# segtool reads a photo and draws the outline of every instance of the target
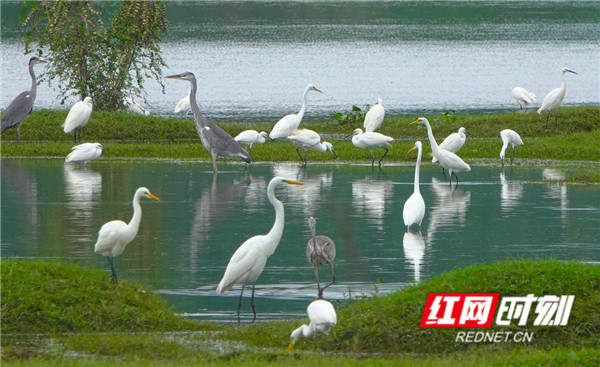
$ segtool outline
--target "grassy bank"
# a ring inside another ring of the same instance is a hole
[[[460,115],[454,122],[447,122],[442,115],[427,116],[432,123],[435,134],[439,141],[463,125],[471,134],[460,153],[462,159],[486,158],[497,159],[502,145],[499,134],[502,129],[509,128],[519,132],[526,145],[517,149],[517,158],[528,158],[564,160],[600,161],[600,107],[565,107],[560,109],[558,129],[552,124],[549,129],[544,129],[545,119],[534,111],[509,113]],[[100,159],[127,157],[191,159],[209,160],[209,155],[200,144],[191,116],[184,119],[134,115],[120,112],[94,112],[82,135],[84,141],[98,141],[111,148]],[[41,110],[33,113],[23,124],[21,131],[22,143],[18,146],[10,144],[14,138],[14,130],[8,130],[2,136],[2,157],[65,157],[73,145],[73,135],[63,133],[60,127],[68,111]],[[409,124],[418,116],[387,118],[383,124],[381,132],[397,139],[385,160],[392,161],[413,161],[415,156],[407,156],[406,152],[416,140],[427,141],[426,129]],[[360,125],[341,125],[331,120],[318,122],[307,122],[301,125],[319,132],[325,140],[331,141],[341,161],[370,161],[370,152],[355,148],[350,142],[342,138]],[[294,161],[298,159],[293,144],[288,142],[271,142],[253,147],[255,161]],[[219,124],[233,136],[248,128],[269,132],[275,121],[248,124],[231,122]],[[309,152],[309,161],[332,161],[332,156],[328,153]]]
[[[337,304],[338,324],[330,334],[326,355],[312,352],[312,342],[304,340],[300,342],[293,353],[285,353],[290,332],[304,321],[298,320],[260,323],[251,325],[206,325],[178,318],[151,292],[142,292],[141,287],[122,283],[115,290],[106,274],[56,262],[6,261],[2,262],[2,333],[52,333],[37,339],[28,334],[4,336],[2,340],[3,364],[39,366],[107,366],[116,364],[126,366],[201,366],[246,365],[303,366],[307,365],[392,366],[407,364],[416,366],[545,365],[597,365],[600,361],[600,340],[596,337],[600,326],[600,267],[572,262],[522,260],[458,269],[390,295]],[[572,294],[576,296],[567,327],[534,327],[532,318],[526,327],[494,327],[490,330],[534,332],[532,343],[454,343],[457,329],[422,329],[418,327],[426,297],[429,292],[497,292],[504,296]],[[141,330],[159,330],[163,332],[128,334]],[[56,334],[52,332],[66,330],[78,332],[74,334]]]

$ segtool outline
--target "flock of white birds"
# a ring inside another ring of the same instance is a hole
[[[310,83],[304,90],[302,107],[298,113],[287,115],[277,122],[270,133],[247,130],[233,138],[219,128],[203,119],[195,101],[196,83],[194,73],[187,72],[167,78],[189,81],[191,85],[190,94],[178,102],[174,112],[179,113],[192,109],[197,127],[207,133],[213,130],[220,130],[218,136],[203,135],[199,132],[203,145],[210,151],[209,138],[213,147],[219,144],[219,139],[231,146],[230,140],[235,140],[236,150],[248,154],[239,144],[249,146],[250,152],[253,144],[262,144],[270,140],[287,139],[295,143],[301,160],[306,166],[306,156],[300,153],[301,149],[336,154],[331,143],[321,141],[320,135],[315,131],[299,128],[307,108],[307,99],[310,91],[322,92]],[[275,222],[268,234],[254,236],[245,241],[234,253],[217,288],[217,294],[231,289],[235,285],[242,285],[237,312],[239,322],[242,297],[245,285],[252,285],[252,309],[256,320],[254,301],[254,283],[262,272],[267,260],[275,251],[283,234],[285,217],[283,204],[275,196],[275,189],[282,184],[304,185],[302,183],[276,176],[270,182],[267,189],[267,196],[275,211]],[[329,331],[337,322],[337,316],[332,304],[322,299],[324,289],[334,282],[333,263],[335,256],[335,245],[331,239],[325,236],[316,236],[314,218],[309,218],[312,236],[307,245],[307,256],[314,268],[318,286],[318,299],[310,304],[307,310],[311,325],[303,325],[292,332],[289,351],[300,336],[308,337]],[[161,201],[146,188],[141,186],[135,193],[133,199],[133,216],[129,223],[118,220],[108,222],[101,227],[94,251],[107,257],[111,267],[112,280],[116,282],[117,278],[112,259],[122,253],[128,244],[135,238],[140,224],[142,211],[139,199],[143,197]],[[458,186],[457,172],[470,171],[471,167],[456,154],[465,143],[467,131],[462,127],[438,145],[429,122],[426,118],[422,117],[411,123],[425,125],[433,155],[433,163],[438,162],[449,175],[451,186],[453,175]],[[380,148],[386,150],[379,160],[379,167],[395,139],[377,132],[384,120],[385,114],[383,103],[380,98],[377,104],[373,105],[365,116],[364,129],[356,129],[351,135],[354,147],[371,150],[372,166],[375,160],[372,150]],[[403,220],[408,230],[420,227],[425,214],[426,206],[419,188],[419,173],[423,150],[422,142],[417,141],[409,152],[417,151],[413,194],[406,200],[403,211]],[[92,97],[86,97],[71,108],[63,125],[64,133],[74,132],[75,141],[81,140],[81,129],[88,121],[92,113]],[[561,71],[562,85],[547,94],[537,114],[547,113],[546,126],[551,112],[556,111],[565,97],[566,89],[565,72],[577,73],[565,67]],[[99,157],[105,148],[99,143],[84,143],[75,146],[66,158],[66,162],[78,162],[83,165]],[[16,110],[25,102],[32,104],[35,96],[35,83],[30,94],[21,102],[18,97],[8,106],[2,118],[3,131],[19,125],[27,116],[18,121]],[[523,141],[515,131],[507,129],[500,132],[503,144],[500,156],[503,165],[506,149],[512,149],[511,160],[512,165],[515,147],[523,145]],[[512,94],[522,108],[536,102],[536,95],[520,87],[515,87]],[[322,289],[318,282],[318,267],[328,264],[333,276],[332,282]],[[131,112],[147,115],[148,111],[127,96],[125,102]],[[34,84],[33,65],[38,62],[35,57],[30,60],[30,73]],[[225,151],[217,153],[211,152],[214,160],[218,156],[232,156]],[[213,162],[216,174],[216,161]]]

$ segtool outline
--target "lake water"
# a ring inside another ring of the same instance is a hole
[[[512,87],[522,86],[538,95],[538,106],[546,92],[560,85],[559,71],[565,65],[580,73],[568,76],[568,89],[564,105],[599,104],[600,97],[598,61],[600,57],[600,2],[493,1],[479,2],[357,2],[323,1],[295,2],[260,1],[248,2],[227,1],[223,2],[167,2],[168,16],[171,26],[161,45],[166,64],[164,75],[190,70],[199,78],[199,100],[205,113],[213,119],[250,121],[257,120],[276,121],[285,114],[298,112],[302,93],[307,83],[313,83],[325,93],[310,95],[307,118],[328,118],[332,112],[347,111],[354,104],[373,104],[381,96],[389,115],[414,114],[452,109],[490,111],[518,108],[511,96]],[[0,105],[4,107],[19,93],[29,87],[30,81],[26,67],[28,58],[19,42],[22,31],[14,30],[22,3],[2,1],[2,83]],[[188,86],[178,81],[166,81],[166,96],[155,81],[147,81],[145,106],[154,114],[171,114],[177,101],[186,95]],[[44,82],[39,89],[35,108],[59,108],[55,92]]]
[[[547,168],[516,167],[503,173],[500,167],[474,166],[473,171],[460,174],[461,184],[451,192],[438,167],[424,166],[421,175],[421,192],[428,206],[421,233],[406,235],[402,220],[402,208],[412,189],[414,167],[388,165],[384,173],[372,172],[370,166],[330,165],[311,165],[305,170],[295,163],[258,164],[248,171],[240,164],[223,164],[215,183],[209,163],[166,161],[93,162],[85,171],[55,159],[2,159],[1,164],[2,258],[27,258],[60,259],[109,272],[107,259],[92,252],[101,224],[114,219],[129,220],[132,214],[131,199],[136,187],[146,186],[163,201],[142,200],[143,216],[138,236],[114,262],[120,279],[147,284],[164,296],[181,313],[201,318],[234,321],[240,287],[218,296],[215,291],[230,257],[240,244],[253,235],[266,233],[274,223],[273,209],[266,197],[266,187],[272,176],[279,175],[305,182],[305,186],[288,186],[275,192],[285,206],[286,219],[283,238],[257,282],[256,305],[261,320],[302,314],[316,294],[313,271],[304,254],[309,232],[307,217],[314,216],[317,221],[317,233],[330,236],[338,246],[335,268],[338,283],[326,290],[325,297],[335,300],[389,292],[452,269],[507,259],[540,257],[600,263],[600,187],[568,184],[542,183],[542,179],[564,178],[567,171],[581,169],[570,165]],[[328,270],[324,268],[320,272],[322,281],[330,280]],[[244,300],[245,317],[251,315],[249,300]]]

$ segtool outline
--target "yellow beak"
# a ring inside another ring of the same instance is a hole
[[[415,124],[419,122],[419,120],[416,120],[410,123],[411,124]]]
[[[162,201],[157,197],[154,195],[150,193],[147,193],[147,196],[152,199],[156,201],[160,201],[158,202]]]
[[[320,93],[324,93],[322,91],[315,87],[314,90]]]
[[[415,148],[414,146],[405,154],[408,154],[412,152]]]
[[[289,352],[292,350],[293,346],[293,339],[291,339],[287,349],[288,353]]]
[[[296,181],[291,180],[287,180],[287,179],[283,181],[289,184],[302,185],[304,185],[304,183]]]

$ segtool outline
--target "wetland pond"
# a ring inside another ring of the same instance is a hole
[[[94,162],[84,169],[53,159],[2,159],[1,164],[2,258],[58,259],[109,272],[109,265],[104,257],[94,254],[93,247],[102,224],[113,219],[130,220],[132,213],[131,200],[136,187],[146,186],[163,201],[142,200],[143,216],[138,236],[114,262],[120,279],[150,285],[182,314],[203,319],[234,322],[240,287],[217,296],[215,289],[233,252],[250,236],[267,232],[273,224],[274,212],[266,196],[266,187],[272,177],[277,175],[305,182],[305,186],[292,185],[277,190],[276,194],[285,206],[285,228],[283,238],[257,281],[256,306],[260,319],[273,319],[303,315],[308,304],[316,295],[314,273],[304,254],[310,233],[306,218],[313,215],[317,221],[317,233],[332,237],[337,247],[335,270],[338,282],[326,291],[325,298],[338,300],[386,293],[452,269],[507,259],[539,257],[595,263],[600,262],[600,186],[544,182],[543,179],[564,179],[566,172],[581,169],[575,166],[527,167],[518,166],[504,171],[499,166],[474,166],[473,171],[461,174],[459,187],[451,191],[438,166],[426,165],[421,170],[421,190],[427,209],[420,233],[406,235],[402,219],[403,204],[413,191],[414,166],[387,165],[384,173],[371,170],[371,166],[323,164],[301,169],[297,163],[256,164],[249,170],[238,164],[220,164],[221,171],[214,183],[210,163],[186,161],[116,161]],[[245,299],[242,307],[243,317],[251,317],[249,300]],[[321,281],[330,280],[329,269],[321,268]]]

